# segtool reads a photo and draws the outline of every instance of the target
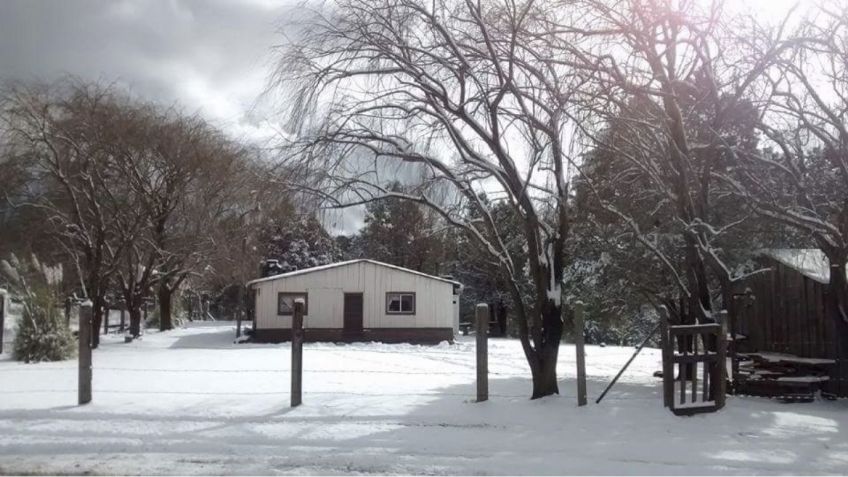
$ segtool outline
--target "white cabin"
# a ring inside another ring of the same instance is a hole
[[[433,343],[452,340],[459,327],[459,295],[462,285],[455,281],[367,259],[359,259],[290,272],[250,281],[246,284],[253,293],[254,305],[254,337],[255,341],[274,342],[290,340],[294,302],[298,297],[305,300],[304,333],[306,341],[367,341]]]

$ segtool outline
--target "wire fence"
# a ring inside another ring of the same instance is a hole
[[[290,374],[290,370],[277,368],[261,369],[148,368],[103,366],[94,366],[94,372],[159,374],[168,375],[203,375],[212,374],[235,375],[249,375],[272,374],[283,376]],[[257,396],[270,395],[289,396],[291,391],[264,391],[260,390],[246,391],[236,389],[219,391],[185,390],[115,389],[94,387],[94,394],[136,395],[233,396]],[[466,384],[472,385],[476,370],[452,371],[383,370],[377,369],[304,369],[304,376],[333,374],[443,376],[465,377],[470,378]],[[434,390],[403,392],[388,392],[382,391],[365,392],[340,390],[305,390],[306,395],[330,396],[334,395],[366,397],[431,397],[446,396],[473,399],[473,391],[459,392],[438,389]],[[21,366],[13,368],[0,369],[0,375],[15,373],[73,372],[77,370],[77,366],[61,366],[39,367]],[[76,393],[76,388],[33,388],[22,390],[0,390],[0,395],[16,395],[52,393]],[[490,371],[488,375],[505,378],[527,378],[529,383],[529,372],[506,372]],[[631,399],[654,400],[658,399],[656,395],[641,396],[627,395],[625,396],[609,396],[608,400],[622,400]],[[525,393],[520,394],[490,393],[490,397],[508,399],[526,399],[529,395]],[[560,398],[576,398],[576,393],[560,392]]]

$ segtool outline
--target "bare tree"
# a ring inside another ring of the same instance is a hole
[[[757,212],[766,217],[793,228],[810,237],[829,259],[831,296],[842,319],[848,322],[848,286],[845,269],[848,258],[848,126],[845,119],[848,113],[848,6],[844,2],[820,2],[800,21],[786,47],[781,49],[764,80],[764,89],[768,91],[767,110],[758,125],[770,148],[756,154],[747,155],[734,184],[741,195],[751,200]],[[759,45],[771,45],[776,41],[768,35],[761,35]]]
[[[741,38],[760,27],[750,19],[723,9],[723,2],[639,0],[588,0],[577,2],[584,23],[567,31],[583,39],[561,47],[576,48],[587,77],[586,93],[581,98],[581,134],[608,160],[617,162],[612,180],[621,181],[606,192],[594,186],[591,172],[583,175],[588,191],[593,193],[601,206],[629,226],[633,237],[664,265],[682,300],[667,296],[663,300],[682,321],[713,321],[712,312],[721,307],[732,309],[734,284],[751,272],[735,268],[726,245],[740,245],[738,231],[753,214],[727,184],[739,155],[756,150],[755,125],[762,112],[752,98],[752,87],[784,45],[777,41],[751,62],[738,47]],[[637,202],[622,205],[621,192],[636,185]]]
[[[556,365],[562,330],[562,281],[564,241],[569,232],[568,133],[570,125],[565,112],[573,85],[568,65],[547,60],[567,53],[550,51],[549,36],[554,34],[555,2],[539,2],[440,0],[424,2],[412,0],[343,0],[305,24],[296,40],[284,45],[279,69],[280,89],[293,92],[292,119],[300,128],[292,157],[310,178],[313,192],[324,198],[328,206],[343,207],[389,198],[408,200],[430,207],[451,225],[465,230],[496,260],[515,304],[519,335],[533,378],[533,399],[558,392]],[[527,270],[519,269],[503,239],[503,231],[479,196],[484,190],[494,202],[502,202],[515,210],[527,248]],[[393,191],[387,186],[399,174],[420,176],[420,185],[408,191]],[[522,295],[519,285],[525,272],[533,283],[531,296]],[[464,212],[474,210],[474,219]]]
[[[137,147],[126,149],[133,152],[121,158],[117,165],[138,202],[133,209],[142,217],[141,235],[134,242],[133,253],[144,260],[138,267],[137,299],[143,299],[151,287],[156,287],[159,309],[159,330],[172,329],[172,296],[191,273],[199,273],[204,265],[205,256],[213,245],[212,230],[219,225],[219,218],[231,209],[232,188],[241,186],[235,180],[239,168],[245,166],[242,147],[228,140],[199,117],[187,117],[174,110],[161,111],[153,108],[147,116],[137,114],[133,117],[136,123],[132,130],[139,141]],[[130,284],[133,280],[127,280],[121,275],[122,283]],[[141,306],[139,300],[133,307]]]
[[[109,280],[118,265],[112,260],[121,254],[122,243],[116,240],[113,217],[104,206],[105,192],[114,184],[105,166],[109,158],[103,139],[114,118],[112,109],[103,106],[111,100],[109,89],[65,80],[53,85],[39,85],[7,84],[2,97],[2,129],[11,155],[23,158],[31,166],[39,188],[32,196],[37,197],[26,204],[42,210],[58,244],[69,256],[79,279],[79,288],[84,296],[92,300],[94,306],[93,329],[99,329]],[[96,347],[100,341],[95,331],[92,344]]]

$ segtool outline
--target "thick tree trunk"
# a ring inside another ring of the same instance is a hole
[[[533,390],[531,399],[535,399],[559,393],[558,386],[557,374],[556,370],[557,366],[558,348],[558,343],[555,345],[547,345],[537,352],[536,364],[531,365],[531,371],[533,382]]]
[[[159,310],[160,314],[159,319],[159,330],[164,331],[173,329],[172,314],[172,296],[173,294],[169,287],[165,285],[160,285],[158,291]]]
[[[135,338],[140,336],[141,323],[142,319],[142,315],[140,307],[136,304],[132,304],[132,306],[127,306],[130,318],[130,332],[131,336]]]
[[[541,339],[529,360],[533,382],[533,393],[530,399],[535,399],[559,393],[557,375],[557,363],[559,347],[561,341],[563,329],[561,307],[548,300],[543,307],[543,315],[542,319],[543,327]]]

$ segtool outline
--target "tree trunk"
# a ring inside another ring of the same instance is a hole
[[[537,347],[530,360],[530,364],[533,383],[533,393],[530,399],[535,399],[559,393],[557,375],[557,362],[559,347],[562,336],[563,325],[562,320],[561,307],[548,300],[543,308],[543,327],[542,340]]]
[[[130,318],[130,332],[131,336],[135,338],[140,336],[140,332],[142,317],[141,310],[138,304],[133,303],[131,306],[128,303],[128,310]]]
[[[93,312],[91,327],[91,348],[96,349],[99,345],[100,328],[103,320],[104,312],[104,304],[105,300],[100,296],[95,296],[92,298]]]
[[[159,330],[164,331],[173,329],[172,314],[172,292],[168,286],[163,284],[159,286],[158,292],[159,310],[160,314],[159,319]]]
[[[537,352],[536,363],[530,367],[533,381],[533,391],[531,399],[535,399],[555,394],[559,394],[556,369],[557,365],[558,345],[547,345]]]

